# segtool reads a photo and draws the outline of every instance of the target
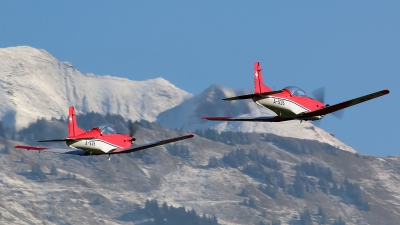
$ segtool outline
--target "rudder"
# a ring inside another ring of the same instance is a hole
[[[72,105],[69,109],[68,124],[68,138],[71,138],[76,136],[85,132],[85,131],[78,127],[77,124],[76,119],[76,115],[74,111],[74,107]]]
[[[268,92],[274,91],[273,90],[264,84],[262,74],[262,70],[259,62],[255,62],[254,65],[254,83],[255,93],[259,93]]]

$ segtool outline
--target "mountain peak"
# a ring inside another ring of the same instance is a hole
[[[9,57],[16,57],[20,60],[26,59],[32,60],[32,56],[38,59],[50,58],[55,59],[50,53],[43,49],[37,49],[33,47],[29,46],[16,46],[12,47],[0,48],[0,56],[6,55]]]
[[[176,87],[163,78],[158,78],[141,81],[134,81],[124,78],[109,76],[99,76],[92,74],[83,74],[78,70],[74,69],[72,63],[59,61],[50,54],[44,50],[40,50],[27,46],[0,48],[0,83],[1,87],[0,94],[0,118],[9,126],[15,126],[19,129],[42,117],[46,118],[66,116],[69,106],[74,105],[78,112],[92,112],[119,114],[127,119],[136,120],[144,119],[150,121],[154,121],[159,113],[179,104],[186,98],[192,95]]]

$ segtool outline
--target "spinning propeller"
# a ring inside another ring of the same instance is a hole
[[[317,100],[325,104],[325,87],[321,87],[313,91],[312,94],[316,100]],[[338,110],[340,111],[333,112],[332,115],[339,119],[342,119],[344,114],[344,110]],[[330,104],[326,104],[326,107],[330,106],[328,105]]]
[[[326,106],[324,107],[328,107],[330,105],[325,103],[325,87],[322,87],[315,90],[311,93],[315,99],[325,104]],[[338,119],[342,119],[344,114],[344,110],[341,110],[337,111],[330,114],[332,115]],[[321,120],[316,120],[311,122],[315,125],[319,127],[320,127],[320,124]]]
[[[128,122],[129,136],[130,136],[133,138],[129,141],[133,143],[136,139],[135,137],[134,139],[134,136],[138,130],[139,128],[139,126],[135,123],[133,123],[130,119]]]
[[[325,103],[325,87],[320,87],[322,88],[315,89],[312,93],[312,94],[315,98],[316,99],[321,102],[325,104],[324,101]]]

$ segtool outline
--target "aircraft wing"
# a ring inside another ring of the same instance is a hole
[[[276,116],[255,117],[210,117],[204,116],[203,119],[217,121],[239,121],[258,122],[280,122],[282,121],[293,120],[290,118],[287,119]]]
[[[44,140],[40,140],[37,142],[58,142],[73,141],[83,140],[92,139],[88,137],[84,137],[86,138],[70,138],[60,139]],[[92,137],[93,140],[96,137]]]
[[[82,150],[67,148],[69,149],[55,148],[42,147],[34,146],[24,146],[18,145],[13,148],[18,148],[28,150],[34,150],[42,152],[46,152],[63,154],[82,155],[87,155],[88,153]]]
[[[105,153],[108,154],[114,154],[129,153],[134,152],[145,149],[149,148],[166,144],[194,137],[193,133],[188,135],[182,136],[164,140],[154,142],[146,144],[136,146],[132,146],[127,148],[116,149],[111,152]]]
[[[248,99],[256,97],[266,97],[270,95],[277,94],[282,92],[282,90],[278,90],[280,91],[274,91],[258,93],[250,94],[246,95],[242,95],[228,98],[221,99],[227,101],[237,100]]]
[[[283,92],[281,91],[283,90],[279,90],[277,91],[268,92],[258,93],[250,94],[238,96],[227,98],[221,99],[223,100],[232,101],[230,100],[235,100],[250,99],[254,97],[267,97],[267,96],[279,93]]]
[[[370,94],[357,98],[333,105],[320,109],[302,114],[298,117],[295,118],[297,119],[306,118],[308,117],[325,115],[351,106],[362,103],[369,100],[385,95],[389,93],[389,89],[385,89],[385,90],[380,91]]]

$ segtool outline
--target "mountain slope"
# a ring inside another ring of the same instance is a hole
[[[117,114],[129,119],[136,120],[144,119],[150,121],[154,121],[159,113],[179,104],[186,98],[192,95],[176,87],[161,77],[144,81],[136,81],[110,76],[98,76],[91,74],[82,74],[68,62],[60,62],[45,51],[26,46],[16,47],[0,48],[0,119],[10,126],[15,126],[19,129],[42,117],[46,118],[67,116],[69,106],[74,105],[79,113],[93,112]]]
[[[210,131],[200,132],[195,138],[180,142],[130,154],[112,156],[109,162],[105,156],[82,157],[40,153],[12,148],[17,142],[2,140],[0,165],[3,175],[0,180],[1,200],[0,223],[27,224],[39,223],[56,224],[152,224],[149,216],[139,214],[147,199],[155,199],[160,203],[165,202],[176,207],[182,206],[208,216],[215,215],[221,224],[266,224],[275,220],[280,220],[282,224],[301,224],[301,215],[307,209],[314,224],[331,224],[340,217],[348,224],[397,224],[400,219],[400,197],[398,186],[400,182],[400,157],[381,158],[342,151],[329,145],[317,141],[284,137],[270,134],[223,132],[217,137]],[[142,124],[136,137],[139,144],[183,134],[188,132],[169,130],[154,124]],[[38,178],[35,165],[39,165],[46,177]],[[67,122],[52,121],[45,124],[53,129],[55,124]],[[57,132],[45,127],[44,132]],[[52,167],[56,168],[57,174],[51,174]],[[324,211],[324,218],[319,214],[319,210]]]

